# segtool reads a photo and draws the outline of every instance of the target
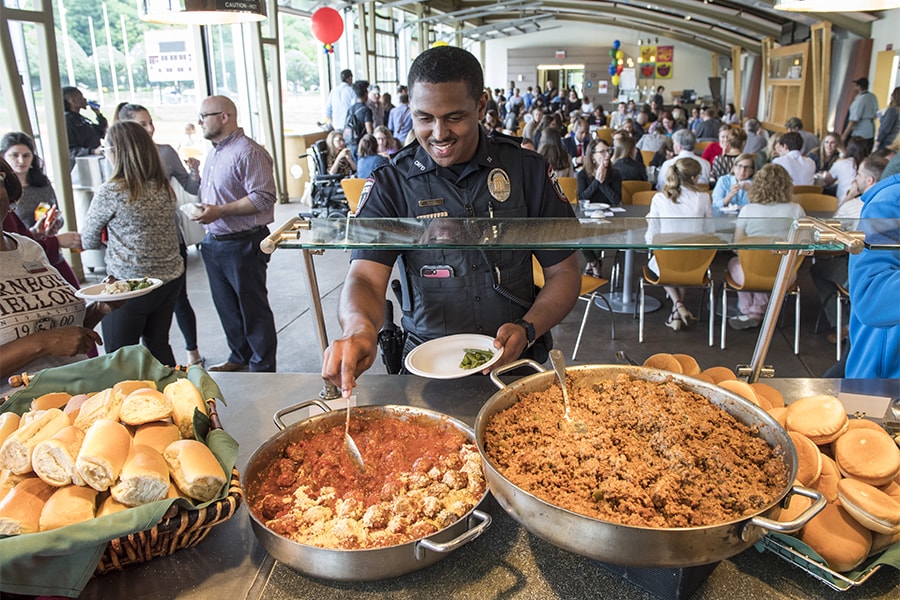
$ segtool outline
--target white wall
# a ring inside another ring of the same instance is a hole
[[[638,53],[637,39],[649,37],[649,33],[600,25],[565,22],[561,28],[505,38],[486,42],[485,81],[487,86],[504,88],[509,81],[506,70],[507,49],[526,47],[534,48],[547,47],[549,63],[555,63],[554,50],[564,50],[568,47],[596,46],[606,53],[612,42],[618,39],[627,56],[636,58]],[[694,89],[701,96],[710,95],[708,77],[712,75],[712,54],[708,51],[660,36],[659,45],[674,45],[673,78],[666,80],[656,80],[656,85],[665,85],[668,94],[671,90]],[[610,59],[607,54],[602,61],[607,66]],[[645,80],[639,80],[643,86]]]
[[[874,81],[874,76],[877,53],[887,50],[887,44],[893,44],[895,52],[900,53],[900,35],[897,34],[900,29],[900,8],[888,11],[884,11],[882,19],[873,23],[872,28],[872,34],[873,44],[869,75],[870,81]],[[900,85],[900,74],[898,74],[898,79],[895,85]],[[879,98],[879,102],[883,104],[884,100]]]

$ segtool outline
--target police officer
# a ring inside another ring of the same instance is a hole
[[[357,377],[372,365],[377,355],[377,332],[383,321],[385,294],[394,262],[401,258],[401,270],[407,286],[402,323],[410,338],[420,342],[456,333],[481,333],[495,336],[494,347],[504,349],[499,365],[513,361],[567,315],[579,297],[580,273],[573,251],[534,251],[546,275],[544,288],[534,295],[531,251],[418,249],[414,251],[354,250],[340,301],[339,318],[344,336],[327,348],[321,375],[349,395]],[[454,221],[442,221],[440,217],[467,218],[573,217],[570,207],[545,161],[535,153],[521,150],[516,141],[499,135],[488,137],[480,126],[486,107],[481,66],[470,53],[448,45],[429,49],[415,60],[409,72],[410,100],[416,141],[398,152],[392,164],[376,170],[363,192],[357,214],[363,218],[430,218],[429,234],[452,237]]]

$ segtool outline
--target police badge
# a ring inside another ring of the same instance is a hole
[[[491,196],[499,202],[504,202],[510,197],[511,191],[511,186],[509,178],[505,171],[500,168],[494,168],[489,173],[487,179],[488,188]]]

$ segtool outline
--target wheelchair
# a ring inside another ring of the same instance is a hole
[[[349,206],[340,183],[343,176],[336,174],[332,175],[327,172],[327,146],[325,140],[318,140],[310,147],[309,152],[300,156],[300,158],[307,158],[311,163],[310,169],[311,182],[310,197],[311,213],[313,218],[345,219],[349,212]]]

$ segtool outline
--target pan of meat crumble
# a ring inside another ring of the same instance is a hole
[[[281,431],[259,447],[246,464],[244,486],[253,532],[262,546],[276,559],[302,574],[329,580],[368,581],[391,578],[427,567],[481,535],[492,524],[490,515],[478,510],[488,492],[472,429],[459,420],[435,411],[407,406],[358,406],[351,408],[348,429],[366,466],[362,471],[350,460],[343,446],[347,411],[333,410],[317,399],[280,409],[274,419]],[[325,412],[289,425],[283,422],[283,416],[314,404]]]
[[[786,431],[761,408],[728,391],[698,379],[644,367],[620,365],[586,365],[565,369],[570,409],[567,413],[556,374],[531,361],[521,360],[493,370],[490,377],[499,389],[481,408],[475,424],[476,440],[491,493],[510,515],[533,534],[561,548],[603,562],[627,566],[679,568],[714,563],[746,550],[767,531],[795,532],[825,506],[825,498],[817,492],[793,484],[798,466],[796,451]],[[813,497],[813,505],[793,521],[778,522],[781,509],[792,493]],[[498,376],[521,366],[539,371],[507,385]]]

